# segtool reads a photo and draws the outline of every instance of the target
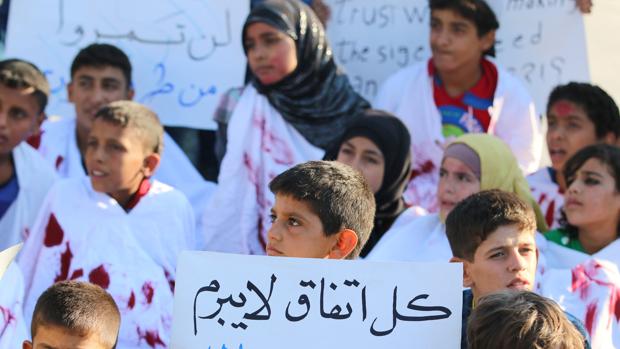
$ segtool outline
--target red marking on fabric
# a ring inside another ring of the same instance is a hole
[[[51,247],[56,246],[61,244],[64,238],[64,232],[54,214],[52,213],[50,216],[48,223],[46,227],[46,231],[44,239],[44,245],[47,247]]]
[[[144,178],[140,184],[137,191],[125,206],[125,210],[129,211],[138,205],[138,202],[149,193],[149,191],[151,188],[151,183],[148,178]]]
[[[543,203],[546,200],[547,196],[545,193],[542,193],[538,201],[538,203],[539,205]]]
[[[612,303],[613,309],[613,314],[615,315],[616,319],[616,321],[620,321],[620,289],[616,289],[615,292],[615,296],[613,304]]]
[[[70,247],[69,240],[66,243],[66,250],[61,254],[60,259],[60,271],[57,275],[54,281],[55,282],[63,281],[68,279],[68,276],[72,261],[73,255]]]
[[[259,216],[257,224],[258,226],[258,239],[261,246],[264,251],[266,251],[266,240],[264,236],[263,235],[263,220],[261,216]]]
[[[159,345],[160,345],[165,348],[166,346],[165,344],[160,337],[159,333],[156,331],[146,331],[142,332],[142,331],[138,326],[137,330],[139,341],[145,340],[145,341],[151,348],[155,348]]]
[[[27,138],[26,142],[31,146],[36,149],[39,149],[41,142],[42,136],[44,132],[45,131],[40,131],[39,133],[32,135],[31,136]]]
[[[545,217],[546,222],[549,227],[551,227],[553,224],[555,212],[555,201],[551,201],[550,204],[547,209]]]
[[[98,285],[104,289],[108,289],[110,282],[110,278],[108,273],[103,265],[101,265],[95,269],[92,270],[89,274],[89,281],[94,284]]]
[[[171,292],[174,293],[175,285],[175,281],[172,275],[168,270],[164,268],[164,273],[169,285]]]
[[[15,323],[16,322],[16,318],[14,314],[12,313],[10,309],[0,306],[0,314],[2,314],[4,321],[3,325],[0,329],[0,338],[2,338],[6,330],[11,323]]]
[[[84,274],[84,272],[82,268],[81,268],[74,271],[69,279],[70,280],[74,280],[79,278],[83,276]]]
[[[593,335],[592,330],[594,322],[595,317],[596,318],[597,307],[597,303],[598,302],[594,301],[587,305],[585,320],[585,325],[586,329],[590,335],[591,336]]]
[[[56,159],[55,164],[55,168],[58,169],[62,163],[64,159],[63,157],[59,155]]]
[[[430,160],[426,160],[422,165],[422,166],[417,169],[413,169],[411,172],[410,180],[415,178],[423,174],[425,174],[429,173],[433,171],[435,167],[434,163]]]
[[[128,301],[128,303],[127,305],[130,310],[134,308],[135,304],[135,295],[133,291],[132,291]]]
[[[579,265],[571,270],[572,277],[571,288],[572,292],[579,291],[579,295],[580,299],[584,301],[588,298],[589,292],[589,287],[591,279],[587,272],[586,268],[582,265]]]
[[[146,298],[147,304],[151,304],[153,299],[154,293],[155,292],[151,282],[145,282],[142,287],[142,292]]]
[[[557,116],[564,117],[569,115],[574,112],[574,107],[573,103],[570,102],[565,100],[560,100],[552,105],[551,109],[555,109]]]

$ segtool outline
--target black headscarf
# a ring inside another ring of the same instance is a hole
[[[340,147],[344,142],[354,137],[364,137],[372,141],[380,150],[384,157],[384,176],[380,189],[375,193],[376,209],[374,227],[367,243],[363,249],[361,255],[365,256],[389,228],[398,216],[406,207],[402,196],[410,177],[411,162],[410,147],[410,135],[405,125],[396,117],[386,112],[375,110],[365,110],[354,123],[349,126],[340,140],[330,148],[325,157],[326,160],[333,160],[337,158]]]
[[[268,24],[286,34],[295,41],[298,65],[294,71],[282,80],[269,86],[264,85],[250,72],[250,81],[260,93],[266,95],[269,101],[282,115],[285,120],[293,126],[312,144],[325,150],[334,140],[339,138],[344,130],[361,110],[369,108],[369,103],[354,91],[345,74],[338,69],[334,61],[332,50],[327,40],[323,26],[313,11],[305,4],[297,0],[267,0],[252,9],[244,25],[242,34],[243,42],[247,28],[250,24],[259,22]]]

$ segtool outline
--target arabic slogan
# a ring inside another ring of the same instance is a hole
[[[418,347],[453,348],[458,346],[460,338],[462,295],[461,265],[448,263],[437,264],[383,263],[363,261],[340,261],[236,255],[205,252],[184,252],[179,258],[175,296],[172,345],[176,348],[208,347],[215,348],[285,348],[354,347],[358,348],[405,347],[417,342]]]

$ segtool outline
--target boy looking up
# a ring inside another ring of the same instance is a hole
[[[172,296],[177,255],[182,250],[194,248],[194,218],[191,206],[183,194],[164,184],[150,178],[157,169],[163,145],[163,129],[155,113],[138,103],[127,101],[118,101],[105,106],[96,113],[86,144],[85,155],[86,168],[90,177],[70,178],[57,183],[49,193],[43,212],[24,248],[20,261],[24,271],[27,292],[25,306],[26,313],[31,312],[40,293],[55,282],[66,280],[87,280],[109,291],[116,301],[123,315],[119,342],[125,347],[139,346],[142,341],[163,345],[168,342],[172,312]]]
[[[112,349],[116,346],[121,318],[118,307],[110,295],[99,286],[84,282],[64,281],[55,284],[46,290],[38,299],[32,318],[31,333],[32,341],[23,341],[22,349],[78,348],[99,349]]]
[[[269,185],[270,189],[275,195],[275,203],[272,209],[272,225],[268,232],[267,255],[274,256],[302,257],[309,258],[352,259],[357,258],[373,227],[375,207],[374,196],[362,174],[347,165],[331,161],[310,161],[293,167],[274,178]]]

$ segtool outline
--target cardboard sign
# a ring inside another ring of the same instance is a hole
[[[22,247],[23,243],[20,243],[0,252],[0,281],[8,268],[8,267]]]
[[[343,261],[235,255],[206,252],[183,252],[179,259],[175,292],[172,344],[172,348],[246,348],[295,348],[299,349],[322,348],[458,348],[460,341],[462,302],[462,265],[448,263],[438,264],[385,263],[362,261]]]

